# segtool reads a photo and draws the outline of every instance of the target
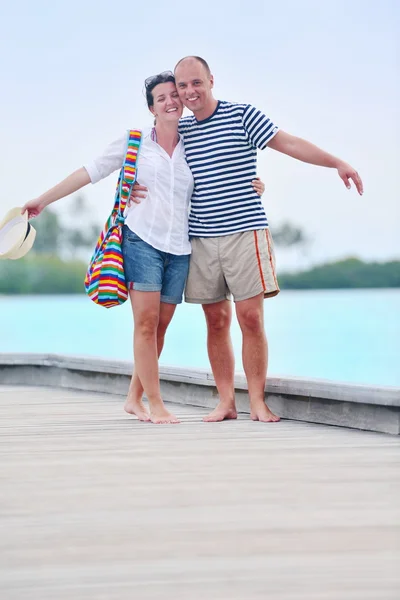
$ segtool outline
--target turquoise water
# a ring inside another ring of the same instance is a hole
[[[269,374],[313,377],[360,383],[400,386],[400,289],[382,290],[359,290],[283,291],[278,297],[265,301],[265,319],[270,351]],[[0,352],[38,352],[89,355],[130,360],[132,356],[132,318],[129,304],[107,310],[94,304],[83,296],[0,296]],[[167,336],[161,364],[209,368],[206,347],[206,329],[201,307],[183,304],[178,307]],[[242,370],[241,357],[241,332],[235,319],[232,332],[238,371]]]

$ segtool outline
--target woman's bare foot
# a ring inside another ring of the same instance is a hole
[[[264,401],[260,401],[256,403],[251,403],[251,410],[250,415],[251,419],[255,421],[268,422],[276,422],[280,421],[280,417],[271,412],[267,405],[266,405]]]
[[[174,415],[167,410],[163,404],[161,405],[150,409],[150,421],[155,424],[173,424],[180,423],[179,419]]]
[[[132,398],[128,395],[124,408],[125,412],[137,416],[140,421],[150,421],[150,417],[149,413],[143,403],[141,399],[137,400],[137,399]]]
[[[237,418],[237,412],[235,406],[229,405],[225,405],[220,402],[213,411],[203,418],[203,421],[208,422],[219,422],[224,420],[235,419]]]

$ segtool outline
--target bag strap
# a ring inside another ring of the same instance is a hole
[[[124,161],[119,176],[116,189],[113,208],[99,236],[91,262],[93,262],[100,251],[105,239],[115,226],[120,226],[124,224],[124,211],[130,195],[131,189],[136,180],[137,170],[137,160],[142,137],[141,130],[129,130],[127,137],[127,149],[125,154]]]
[[[136,181],[137,171],[137,162],[142,136],[141,130],[129,130],[128,134],[127,147],[123,165],[121,171],[119,181],[119,203],[117,212],[119,217],[123,217],[124,213],[130,194],[132,187]]]

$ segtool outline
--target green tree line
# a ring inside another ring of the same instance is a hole
[[[306,271],[291,274],[287,273],[279,276],[279,282],[282,289],[322,289],[355,288],[391,288],[400,287],[400,260],[381,263],[377,262],[364,262],[356,258],[348,258],[339,261],[316,266]]]
[[[33,254],[19,260],[4,260],[0,262],[0,294],[72,294],[84,292],[84,279],[87,266],[83,261],[74,259],[64,260],[57,256],[37,255]]]
[[[37,233],[32,251],[21,260],[0,260],[0,294],[72,294],[85,292],[83,283],[88,261],[82,260],[82,256],[90,257],[101,229],[100,225],[93,223],[92,214],[83,196],[77,196],[70,206],[70,225],[66,224],[54,210],[47,208],[33,223]],[[400,287],[400,261],[381,263],[373,262],[367,263],[355,258],[347,259],[317,266],[303,272],[278,274],[281,289],[373,288],[378,287]],[[294,247],[301,248],[309,244],[309,239],[300,228],[290,223],[284,223],[272,230],[275,245],[283,248]]]
[[[64,260],[57,256],[32,255],[16,261],[0,261],[0,294],[71,294],[84,292],[83,282],[87,266],[86,262],[74,259]],[[281,289],[324,289],[347,288],[389,288],[400,287],[400,261],[394,261],[383,263],[367,263],[355,258],[350,258],[341,261],[320,265],[306,271],[291,274],[283,273],[279,275],[279,282]]]

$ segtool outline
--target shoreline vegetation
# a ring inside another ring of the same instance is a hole
[[[84,293],[84,287],[83,283],[88,263],[78,259],[65,260],[57,256],[32,254],[18,261],[6,260],[0,262],[0,294],[5,295],[32,294],[75,294]],[[400,288],[400,259],[387,262],[365,262],[356,258],[348,258],[342,260],[318,265],[300,272],[277,274],[281,290],[342,289],[379,288]]]
[[[84,294],[84,279],[88,264],[82,257],[91,255],[101,228],[99,224],[93,221],[93,212],[83,195],[76,195],[70,204],[70,212],[62,217],[55,210],[48,208],[36,218],[34,224],[37,234],[33,249],[25,258],[18,260],[0,260],[0,295],[29,294]],[[400,288],[400,259],[387,262],[365,262],[357,258],[346,258],[339,261],[321,264],[300,272],[278,272],[279,284],[282,290],[382,288]],[[283,222],[271,230],[276,247],[305,249],[311,240],[308,235],[298,226],[289,222]],[[75,215],[80,215],[79,221]]]

